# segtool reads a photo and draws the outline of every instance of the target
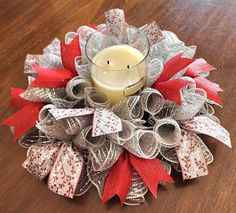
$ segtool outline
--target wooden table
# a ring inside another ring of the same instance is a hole
[[[198,46],[197,57],[202,57],[219,69],[211,74],[210,80],[218,82],[225,91],[221,96],[224,104],[224,109],[216,108],[216,115],[220,118],[222,125],[230,131],[232,141],[235,142],[236,134],[236,91],[235,87],[236,77],[236,0],[230,0],[151,0],[147,1],[135,0],[119,1],[101,0],[81,1],[71,0],[0,0],[0,99],[0,116],[1,122],[15,111],[8,107],[10,96],[10,87],[26,88],[26,78],[23,74],[24,59],[27,53],[38,54],[55,36],[63,40],[66,32],[75,30],[81,25],[88,23],[100,24],[104,19],[103,13],[111,8],[121,8],[125,10],[127,22],[133,25],[139,26],[156,20],[162,29],[174,31],[188,45],[194,44]],[[0,147],[0,212],[81,212],[85,213],[100,212],[171,212],[236,212],[236,149],[231,150],[218,141],[208,137],[203,137],[215,157],[214,163],[209,166],[209,175],[198,179],[182,182],[180,174],[173,173],[176,183],[165,187],[160,187],[157,201],[149,193],[146,197],[146,204],[136,207],[124,207],[120,206],[117,199],[112,200],[103,206],[94,187],[83,196],[71,200],[55,194],[47,189],[46,182],[39,182],[20,166],[26,156],[26,151],[13,142],[12,135],[7,127],[1,127],[0,134],[1,138]]]

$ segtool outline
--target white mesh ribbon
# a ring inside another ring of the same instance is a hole
[[[88,87],[84,89],[86,90],[85,91],[86,103],[87,107],[98,108],[109,108],[110,104],[110,100],[105,95],[101,93],[96,90],[94,89],[96,88]]]
[[[62,124],[64,129],[67,133],[69,135],[74,135],[78,133],[87,126],[91,125],[92,123],[92,117],[91,115],[88,115],[84,116],[75,117],[71,117],[63,119],[62,120]]]
[[[54,141],[53,139],[49,139],[44,133],[40,131],[35,127],[32,128],[18,140],[19,145],[22,147],[27,149],[31,147],[32,146],[37,145],[42,146],[40,145],[45,145],[51,143],[55,142]]]
[[[163,107],[164,103],[164,99],[160,92],[155,89],[149,88],[145,88],[145,89],[141,91],[140,95],[140,99],[141,105],[145,111],[152,115],[158,113]]]
[[[32,87],[28,87],[27,90],[20,94],[21,97],[29,101],[36,102],[45,102],[49,103],[53,100],[51,99],[57,99],[57,98],[61,99],[61,98],[65,97],[65,88],[48,88]]]
[[[86,154],[83,155],[84,163],[83,161],[83,166],[80,176],[78,184],[76,188],[75,193],[74,195],[76,196],[80,196],[84,194],[89,190],[92,185],[92,181],[91,183],[89,176],[88,175],[88,171],[89,161]]]
[[[43,49],[43,54],[41,58],[40,64],[39,65],[45,68],[58,68],[63,67],[63,65],[61,59],[61,53],[60,42],[56,37],[48,46]]]
[[[93,170],[93,168],[91,164],[90,164],[87,169],[89,178],[90,180],[97,189],[98,191],[99,196],[102,197],[104,187],[107,175],[108,175],[109,171],[109,169],[102,171],[97,171]]]
[[[187,120],[192,118],[200,111],[204,104],[207,98],[206,96],[207,96],[206,92],[204,90],[197,88],[192,88],[194,89],[190,89],[183,91],[182,96],[182,103],[179,107],[179,105],[176,105],[176,111],[174,117],[175,120]]]
[[[70,44],[70,43],[77,35],[77,33],[73,32],[68,32],[67,34],[66,32],[65,39],[65,44],[68,44],[66,45]]]
[[[144,114],[144,112],[142,108],[139,99],[140,101],[140,96],[132,96],[128,97],[124,100],[113,106],[111,109],[114,113],[122,119],[127,120],[132,120],[132,122],[136,122],[140,121]]]
[[[79,76],[83,78],[90,79],[91,81],[90,71],[90,67],[88,63],[83,63],[84,57],[83,59],[79,56],[75,58],[75,68],[78,74],[78,76]]]
[[[169,148],[174,147],[179,144],[181,135],[181,131],[179,125],[175,120],[166,118],[167,119],[163,119],[156,121],[154,128],[154,131],[160,135],[161,141],[162,146]]]
[[[109,138],[110,137],[114,139],[114,143],[117,143],[118,145],[122,145],[127,141],[131,140],[131,139],[134,135],[134,131],[136,128],[136,126],[134,124],[127,120],[121,120],[122,126],[122,130],[118,132],[113,134],[109,134]]]
[[[163,146],[162,145],[160,152],[161,156],[166,160],[169,162],[177,164],[179,163],[175,148],[167,148]]]
[[[153,85],[160,75],[163,69],[163,65],[162,61],[156,58],[152,58],[154,59],[149,60],[147,67],[147,76],[145,86],[150,87]]]
[[[81,78],[77,76],[73,78],[67,83],[66,90],[66,92],[69,97],[73,99],[79,99],[79,100],[84,98],[85,96],[85,91],[84,91],[86,87],[90,87],[92,86],[90,82],[84,78]]]
[[[129,140],[124,142],[123,147],[125,148],[130,152],[139,157],[147,159],[152,159],[156,157],[159,154],[161,146],[160,142],[160,138],[158,134],[157,133],[153,131],[145,130],[137,129],[139,130],[136,130],[133,137]]]
[[[56,107],[52,104],[46,104],[48,105],[44,105],[41,109],[38,115],[38,120],[40,121],[44,120],[47,116],[49,112],[50,109],[56,109]]]
[[[101,136],[93,137],[92,134],[92,126],[87,126],[89,127],[84,128],[75,138],[73,141],[75,146],[81,149],[88,149],[94,172],[95,171],[103,171],[109,168],[115,163],[119,156],[122,151],[122,147],[116,144],[111,140],[106,138],[105,136]]]
[[[133,205],[138,205],[144,202],[145,202],[145,200],[144,196],[148,191],[147,187],[146,186],[137,172],[133,169],[132,181],[131,184],[129,192],[127,194],[126,198],[124,202],[126,205],[135,206]]]
[[[85,46],[88,39],[91,35],[92,34],[95,32],[96,32],[96,30],[88,26],[82,26],[78,28],[77,32],[79,36],[80,42],[80,47],[82,56],[81,63],[81,64],[85,64],[87,61],[86,55],[85,52]]]
[[[70,134],[69,136],[63,127],[63,124],[59,121],[55,120],[49,113],[44,119],[36,124],[36,127],[46,135],[47,137],[55,139],[64,140],[70,140]]]
[[[90,150],[89,150],[91,155],[92,156],[90,156],[94,172],[95,171],[103,171],[107,169],[112,167],[112,166],[118,159],[122,151],[122,147],[107,139],[101,147],[94,148]]]

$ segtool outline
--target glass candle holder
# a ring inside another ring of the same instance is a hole
[[[150,47],[148,39],[143,31],[127,24],[127,33],[125,42],[115,37],[108,35],[106,27],[98,30],[90,36],[86,43],[85,50],[90,66],[91,75],[95,88],[100,92],[106,95],[111,100],[111,104],[113,105],[121,101],[128,96],[137,93],[144,85],[146,79],[147,67],[146,60]]]

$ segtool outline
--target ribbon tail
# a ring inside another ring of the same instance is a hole
[[[25,92],[25,90],[17,88],[11,88],[11,101],[10,105],[11,107],[22,108],[25,106],[30,102],[26,100],[21,97],[20,94],[23,94],[21,93]]]
[[[62,195],[66,197],[73,198],[79,181],[81,176],[84,163],[83,155],[78,152],[78,151],[73,149],[71,144],[65,142],[61,147],[48,179],[48,188],[54,192],[60,195]]]
[[[61,54],[63,66],[67,69],[68,69],[75,75],[77,75],[77,72],[75,66],[75,59],[77,56],[81,56],[81,52],[79,40],[79,36],[75,36],[71,42],[68,45],[64,43],[61,43]]]
[[[36,124],[37,118],[38,118],[38,114],[42,106],[42,104],[40,103],[33,103],[24,107],[14,114],[4,121],[3,122],[2,124],[7,126],[11,126],[14,127],[14,142]]]
[[[179,105],[181,105],[182,102],[181,97],[180,89],[192,83],[192,82],[184,80],[185,79],[180,79],[167,80],[169,81],[161,82],[156,82],[153,87],[159,91],[165,99],[172,101],[178,104]]]
[[[205,116],[196,116],[191,120],[184,122],[181,126],[183,129],[197,133],[201,134],[205,134],[210,136],[220,141],[230,148],[232,148],[229,132],[223,127],[222,126],[211,119]]]
[[[208,174],[207,164],[204,155],[203,151],[201,147],[201,139],[195,134],[194,133],[183,130],[182,131],[180,143],[176,148],[176,153],[181,167],[183,180],[196,178],[199,177],[204,176]]]
[[[200,59],[197,59],[192,63],[189,65],[187,70],[184,74],[184,76],[194,77],[198,76],[199,73],[201,73],[215,70],[216,68],[206,62],[203,58],[198,58]]]
[[[192,78],[194,79],[196,83],[196,87],[205,90],[207,94],[207,98],[208,98],[218,104],[222,106],[222,103],[220,97],[218,96],[218,92],[223,91],[219,86],[219,85],[212,82],[203,77],[194,77],[196,78]]]
[[[62,68],[43,68],[35,64],[31,66],[35,69],[38,74],[38,76],[29,86],[35,87],[52,88],[56,88],[65,87],[70,79],[74,77],[73,73],[70,70]]]
[[[43,180],[50,172],[52,168],[58,154],[61,144],[62,143],[54,143],[44,146],[37,146],[39,147],[33,146],[31,147],[28,152],[30,154],[26,157],[28,158],[23,162],[22,166],[26,169],[39,180]]]
[[[128,160],[128,156],[126,152],[123,152],[117,161],[110,170],[105,183],[104,190],[102,197],[102,201],[103,205],[105,203],[114,196],[118,195],[121,205],[123,204],[126,198],[126,196],[130,188],[132,179],[132,168]]]
[[[157,191],[158,183],[161,182],[165,182],[172,183],[174,182],[170,175],[167,173],[161,163],[156,159],[147,159],[139,158],[129,153],[129,158],[132,165],[142,179],[143,181],[154,196],[157,197]]]

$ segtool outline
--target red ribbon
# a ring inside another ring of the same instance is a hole
[[[43,68],[35,64],[31,66],[36,70],[37,74],[38,72],[38,76],[29,86],[37,87],[50,88],[54,88],[65,87],[70,79],[74,77],[73,73],[69,70],[62,68]]]
[[[223,91],[219,86],[219,85],[212,82],[203,77],[199,76],[199,74],[210,71],[215,70],[215,67],[214,67],[206,62],[204,59],[200,58],[198,59],[196,59],[193,63],[189,65],[187,70],[184,75],[187,76],[192,77],[195,81],[197,89],[198,88],[204,89],[206,92],[209,99],[220,105],[222,105],[221,99],[220,98],[218,94],[218,92]]]
[[[181,99],[180,89],[192,83],[192,82],[187,81],[182,79],[172,79],[174,80],[170,80],[163,82],[156,82],[154,88],[158,90],[163,96],[165,99],[170,100],[180,105],[181,105],[182,102]]]
[[[189,65],[187,71],[183,74],[186,76],[194,77],[198,76],[199,72],[200,73],[211,71],[216,69],[216,68],[206,62],[203,58],[198,58],[200,59],[195,59],[195,61]]]
[[[153,85],[154,88],[158,90],[162,94],[165,99],[169,100],[181,105],[181,98],[180,89],[192,83],[191,82],[181,78],[170,80],[173,76],[185,68],[187,69],[183,76],[188,76],[194,79],[197,88],[200,88],[205,90],[207,94],[207,97],[220,105],[222,105],[218,92],[223,90],[218,85],[210,81],[203,77],[198,77],[200,73],[215,70],[213,66],[207,63],[203,58],[195,59],[182,58],[183,53],[181,53],[172,58],[165,63],[163,71],[160,76],[157,80]]]
[[[20,94],[25,91],[17,88],[12,88],[11,92],[12,94],[11,106],[21,109],[1,123],[4,125],[10,126],[14,127],[14,141],[15,141],[31,128],[34,126],[37,120],[38,116],[38,114],[43,105],[42,103],[36,102],[31,102],[24,99],[20,97]]]
[[[173,179],[169,176],[161,164],[157,159],[145,159],[137,157],[132,154],[127,152],[123,152],[123,153],[111,169],[107,177],[102,198],[102,202],[103,204],[111,198],[116,195],[118,195],[121,204],[123,204],[125,200],[127,194],[130,188],[132,179],[133,169],[135,169],[151,192],[156,198],[157,194],[157,189],[158,183],[163,181],[166,182],[173,183]]]
[[[71,42],[67,45],[67,44],[61,42],[61,54],[62,62],[64,67],[72,72],[74,76],[78,75],[76,70],[75,67],[75,59],[77,56],[81,56],[81,52],[79,40],[79,36],[75,36]]]
[[[219,85],[212,82],[203,77],[196,77],[192,79],[196,80],[195,81],[197,89],[198,88],[200,88],[206,91],[207,95],[207,99],[208,97],[209,99],[214,101],[216,103],[222,106],[222,103],[220,98],[218,94],[218,92],[223,91],[219,86]]]
[[[153,85],[154,88],[161,92],[161,93],[165,99],[170,100],[180,105],[181,105],[181,100],[180,89],[190,84],[191,84],[191,82],[184,80],[180,78],[178,79],[170,80],[171,76],[172,77],[183,69],[194,61],[194,59],[184,58],[182,58],[183,53],[181,53],[172,58],[168,61],[166,63],[160,76],[157,80]]]
[[[122,205],[125,200],[126,196],[130,188],[131,183],[132,179],[132,168],[129,162],[128,158],[129,158],[127,153],[125,152],[124,152],[113,166],[109,172],[108,176],[107,177],[102,198],[102,202],[103,204],[113,197],[113,196],[118,195],[118,196]]]

